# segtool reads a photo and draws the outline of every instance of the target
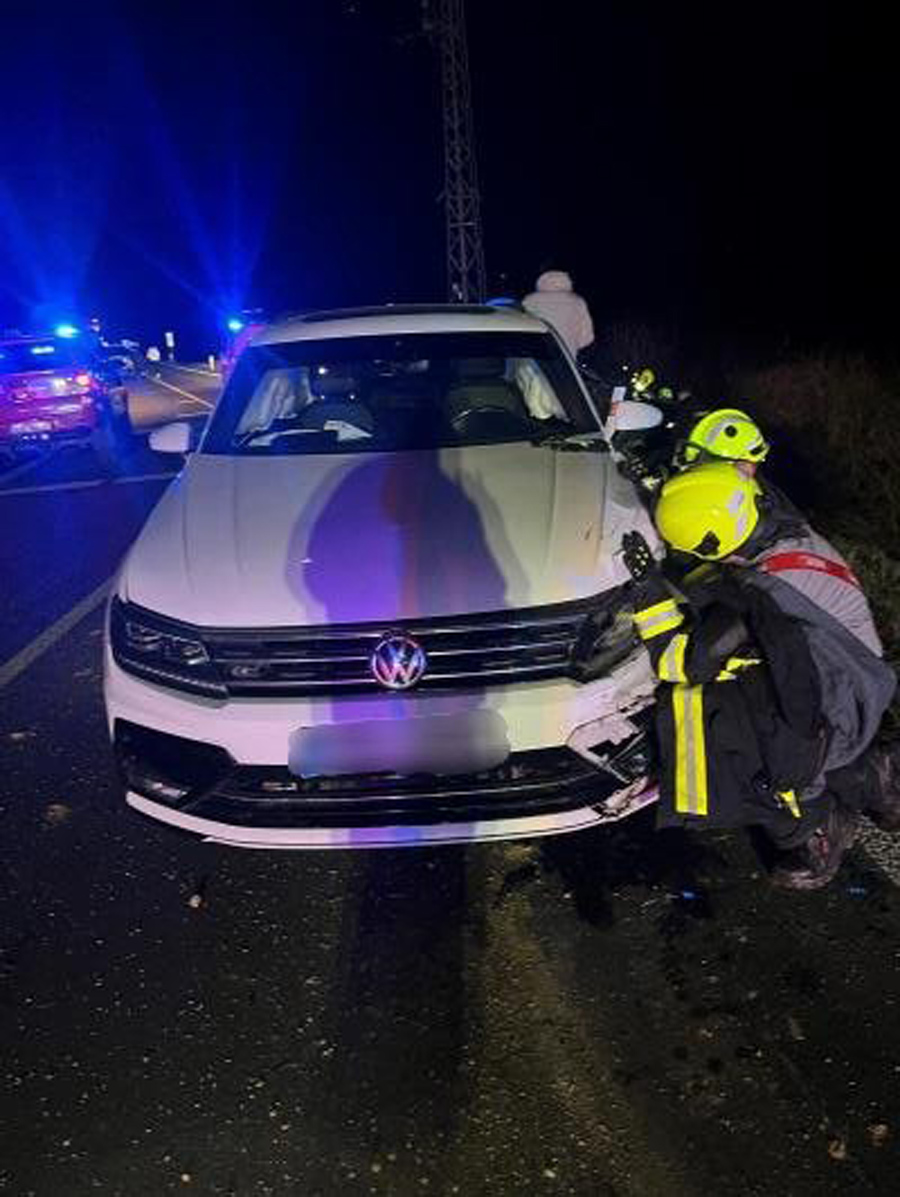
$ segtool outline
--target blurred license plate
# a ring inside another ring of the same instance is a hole
[[[340,723],[300,729],[291,736],[289,748],[289,770],[297,776],[338,776],[363,773],[444,774],[479,772],[501,765],[510,753],[505,722],[498,714],[483,709],[428,717]]]

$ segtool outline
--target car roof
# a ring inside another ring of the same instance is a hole
[[[283,317],[267,325],[251,339],[252,346],[304,340],[419,333],[468,333],[472,332],[547,333],[547,324],[520,309],[473,305],[398,305],[330,310]]]
[[[16,334],[0,336],[0,347],[6,346],[11,347],[52,343],[63,346],[73,346],[78,343],[68,338],[63,338],[51,333],[43,335],[33,334]]]

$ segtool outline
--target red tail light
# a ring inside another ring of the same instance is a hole
[[[88,373],[79,373],[74,378],[74,382],[78,385],[84,387],[89,387],[93,381],[92,376]]]

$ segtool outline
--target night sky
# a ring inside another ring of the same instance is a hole
[[[171,325],[199,343],[233,307],[260,305],[272,310],[444,297],[441,128],[436,57],[419,36],[419,0],[311,0],[231,6],[200,1],[195,4],[4,5],[0,108],[4,115],[0,171],[0,327],[100,312],[112,327],[148,337]],[[878,338],[858,303],[847,306],[841,260],[853,238],[868,252],[877,236],[847,231],[835,206],[829,148],[836,76],[823,5],[803,2],[721,6],[563,0],[547,5],[469,0],[469,30],[490,289],[521,294],[548,261],[570,270],[600,321],[662,321],[693,335],[726,335],[769,346]]]

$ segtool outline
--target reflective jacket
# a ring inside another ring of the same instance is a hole
[[[658,586],[635,613],[635,623],[663,686],[658,693],[657,716],[661,756],[661,822],[703,821],[725,827],[762,821],[779,809],[799,813],[798,803],[816,796],[824,788],[828,771],[849,763],[867,748],[894,693],[896,676],[884,661],[869,607],[856,577],[832,545],[807,528],[767,545],[752,561],[704,566],[685,579],[678,597]]]

